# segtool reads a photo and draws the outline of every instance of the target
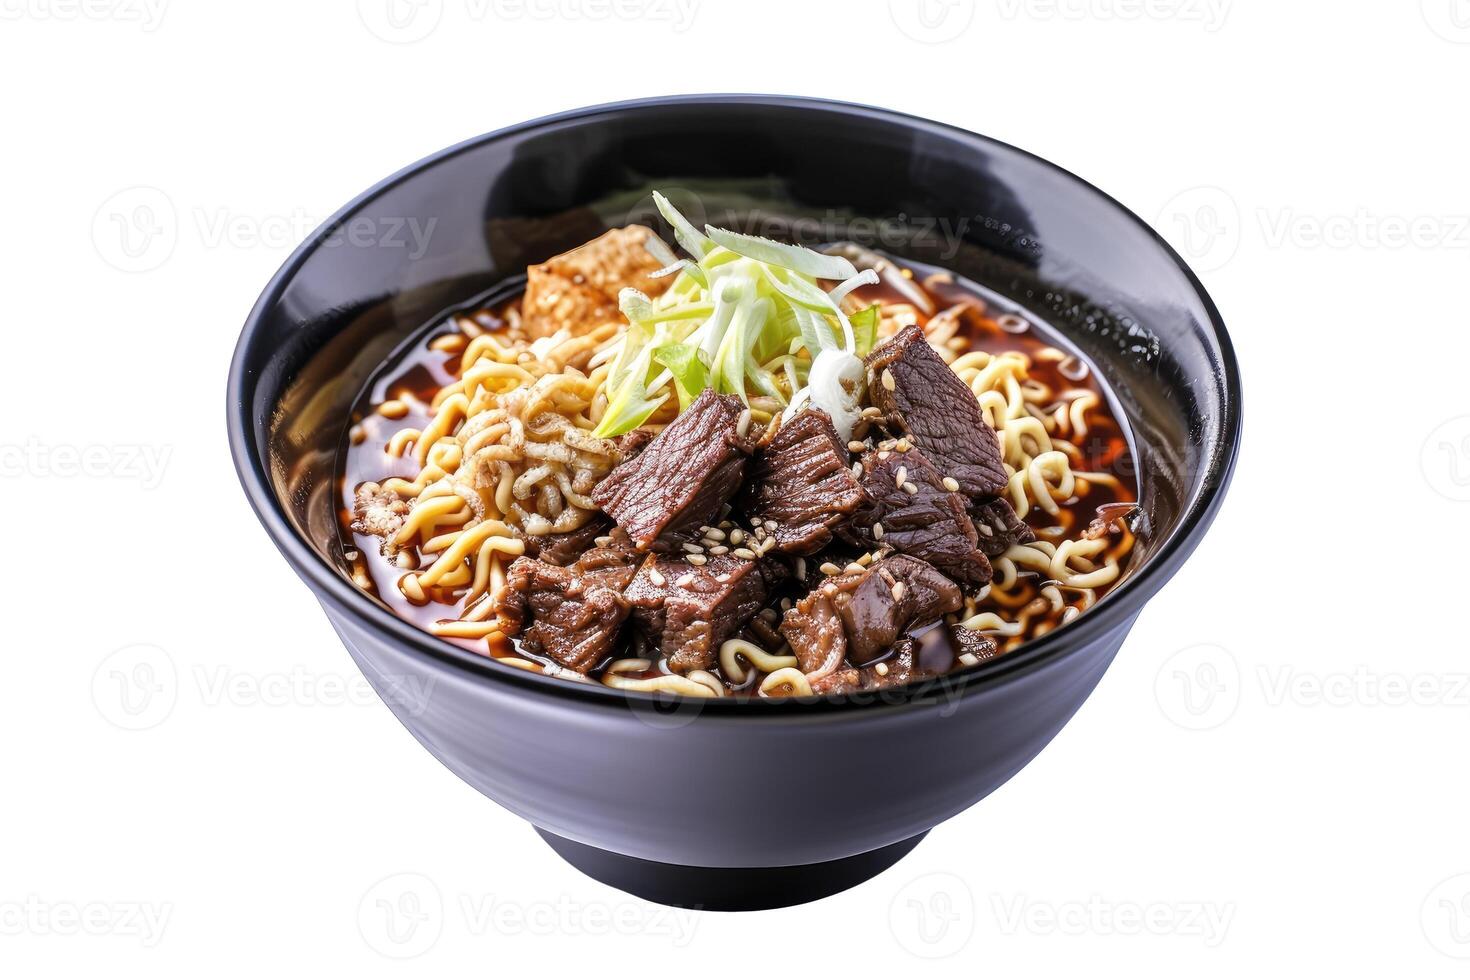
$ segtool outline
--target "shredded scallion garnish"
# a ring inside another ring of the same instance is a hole
[[[846,258],[709,226],[702,233],[657,191],[653,200],[689,258],[679,258],[660,240],[650,235],[647,249],[664,267],[653,275],[674,277],[668,289],[656,300],[632,288],[622,290],[618,304],[629,325],[617,340],[598,354],[598,362],[612,361],[605,387],[609,405],[593,434],[608,439],[640,426],[671,397],[677,396],[682,412],[705,387],[743,399],[769,395],[790,415],[808,403],[827,411],[845,441],[857,417],[863,382],[862,358],[875,343],[879,315],[876,304],[848,316],[841,303],[855,288],[878,281],[871,271],[858,272]],[[823,289],[817,280],[838,281],[832,290]]]

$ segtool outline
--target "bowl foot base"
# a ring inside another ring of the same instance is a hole
[[[841,859],[808,865],[764,868],[712,868],[669,864],[633,857],[575,842],[537,828],[539,835],[568,863],[593,879],[649,901],[686,908],[719,911],[742,911],[780,908],[809,902],[844,891],[886,870],[912,850],[927,833],[868,852]]]

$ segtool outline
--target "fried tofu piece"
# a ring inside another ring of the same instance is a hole
[[[528,269],[528,283],[521,307],[526,335],[533,339],[548,336],[564,328],[575,337],[604,324],[622,320],[617,301],[620,289],[633,286],[651,297],[662,294],[674,277],[655,279],[649,276],[661,266],[643,245],[653,231],[638,224],[609,231],[587,243]]]

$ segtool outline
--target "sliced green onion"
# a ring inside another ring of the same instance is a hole
[[[703,257],[714,248],[715,243],[703,235],[660,193],[656,191],[652,194],[656,207],[672,227],[676,238],[685,250],[696,257]]]
[[[708,367],[701,358],[701,352],[696,345],[675,343],[663,346],[654,351],[652,359],[665,367],[672,376],[679,396],[681,411],[687,408],[704,388],[708,386],[709,376]]]
[[[844,297],[855,288],[862,285],[876,285],[880,281],[877,272],[872,269],[866,269],[843,281],[827,293],[833,303],[839,305]]]
[[[708,239],[745,257],[821,279],[846,280],[856,275],[857,271],[850,261],[840,256],[823,254],[800,246],[786,244],[769,239],[716,228],[707,225],[705,231]]]

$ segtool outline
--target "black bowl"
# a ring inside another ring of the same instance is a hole
[[[533,823],[562,855],[593,876],[653,900],[712,908],[774,907],[831,894],[888,867],[932,827],[975,803],[1014,775],[1053,738],[1098,683],[1142,607],[1192,552],[1222,500],[1239,442],[1240,386],[1231,345],[1213,303],[1179,257],[1136,217],[1090,185],[1034,156],[987,138],[899,113],[831,102],[781,97],[693,96],[593,107],[491,133],[428,157],[366,192],[310,237],[271,281],[246,322],[229,374],[227,422],[234,459],[251,506],[291,566],[313,590],[352,656],[408,729],[446,766],[484,794]],[[439,313],[511,280],[531,264],[632,219],[654,224],[648,191],[665,188],[692,218],[809,243],[845,239],[953,270],[1025,306],[1063,331],[1105,377],[1132,429],[1144,508],[1128,579],[1082,617],[1005,657],[929,684],[839,701],[680,701],[539,676],[498,663],[419,631],[351,584],[338,540],[334,472],[354,396],[385,357]]]

